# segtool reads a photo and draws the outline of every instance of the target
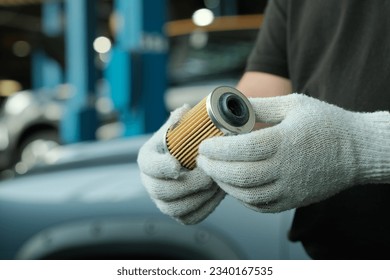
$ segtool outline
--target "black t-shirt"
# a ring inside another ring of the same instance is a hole
[[[390,1],[382,0],[369,1],[362,0],[270,0],[266,12],[266,16],[255,47],[248,61],[247,71],[262,71],[291,79],[294,92],[303,93],[353,111],[371,112],[379,110],[390,111]],[[325,259],[390,259],[390,185],[377,185],[355,186],[325,201],[297,209],[290,233],[290,240],[301,241],[312,258]]]

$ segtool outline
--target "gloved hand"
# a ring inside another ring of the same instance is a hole
[[[250,99],[254,109],[257,121],[275,124],[274,126],[236,136],[216,137],[204,141],[200,146],[197,165],[213,178],[222,189],[254,210],[265,212],[278,212],[311,204],[325,199],[345,189],[357,184],[390,182],[390,116],[389,112],[360,113],[352,112],[304,95],[292,94],[287,96],[271,98],[256,98]]]
[[[183,224],[194,224],[199,222],[210,214],[225,196],[225,192],[218,187],[202,170],[197,167],[191,171],[181,167],[180,163],[165,149],[164,138],[166,130],[180,119],[182,115],[189,110],[189,106],[184,106],[172,112],[168,120],[141,148],[138,155],[138,164],[141,171],[141,179],[146,189],[157,206],[164,213],[171,216]]]

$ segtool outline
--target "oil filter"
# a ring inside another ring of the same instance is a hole
[[[206,139],[215,136],[232,135],[246,133],[250,132],[253,128],[255,123],[255,118],[253,110],[249,101],[241,92],[234,88],[226,86],[221,86],[212,91],[210,94],[203,99],[189,111],[175,124],[168,129],[165,136],[166,148],[181,164],[184,168],[193,169],[196,165],[196,158],[198,154],[198,148],[201,142]]]

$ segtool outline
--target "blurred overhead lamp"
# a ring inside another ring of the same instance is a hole
[[[12,46],[12,50],[15,56],[20,57],[25,57],[29,55],[31,51],[31,47],[29,43],[26,41],[16,41]]]
[[[206,26],[211,24],[214,20],[214,15],[212,11],[208,9],[204,8],[203,8],[194,12],[192,19],[195,25],[200,26]]]
[[[110,39],[106,37],[102,36],[101,36],[97,38],[96,38],[93,43],[94,50],[98,53],[103,54],[109,52],[111,49],[112,44],[111,43]]]

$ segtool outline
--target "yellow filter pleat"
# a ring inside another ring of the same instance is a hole
[[[221,136],[223,134],[213,123],[207,113],[206,102],[207,96],[182,117],[178,124],[167,131],[166,140],[168,150],[181,164],[183,166],[189,169],[195,168],[196,164],[196,158],[198,154],[198,149],[201,142],[206,139],[215,136]]]

